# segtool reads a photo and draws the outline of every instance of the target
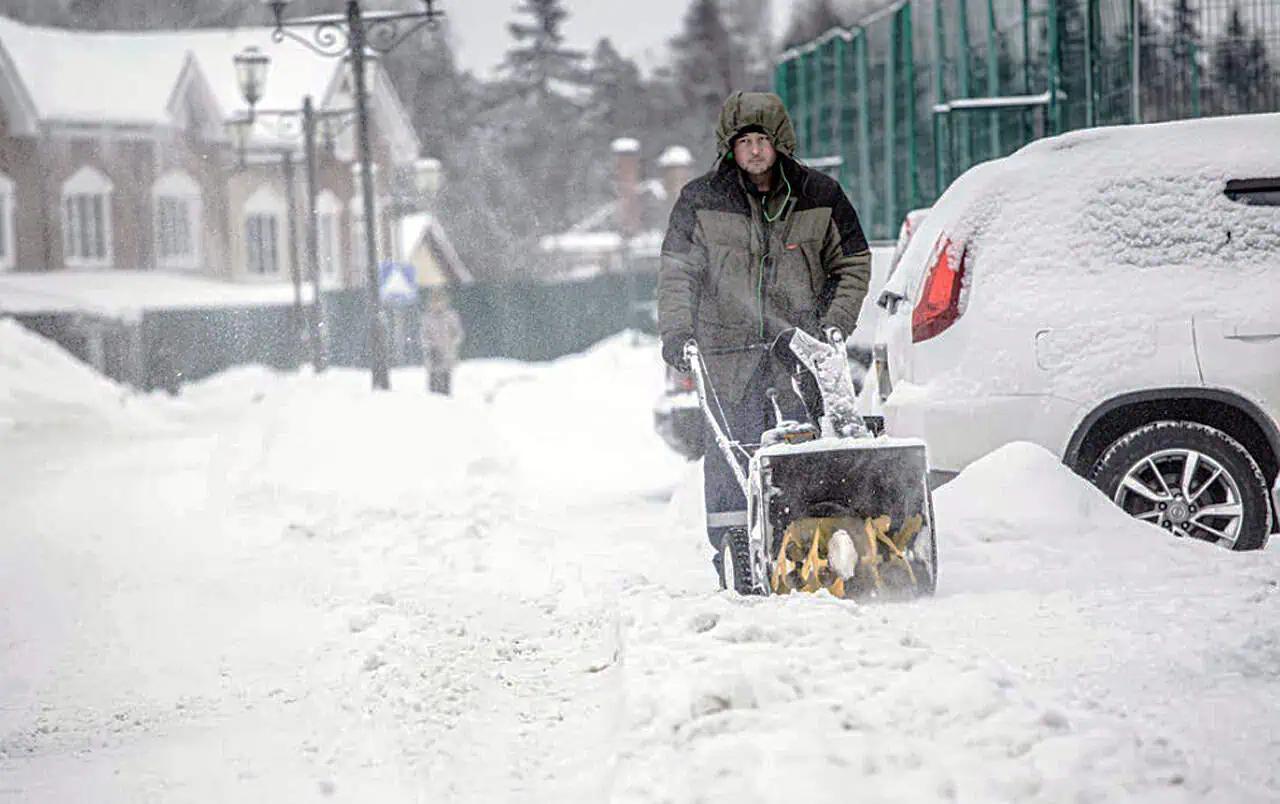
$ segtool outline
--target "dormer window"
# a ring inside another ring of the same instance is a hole
[[[174,171],[163,175],[152,188],[155,214],[155,236],[157,263],[159,267],[167,269],[195,269],[200,263],[202,201],[198,184],[186,174]]]
[[[62,215],[65,262],[68,267],[85,268],[111,266],[112,259],[111,195],[114,187],[103,173],[85,165],[62,185]]]

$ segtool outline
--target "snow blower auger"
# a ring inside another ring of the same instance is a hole
[[[792,388],[804,403],[810,422],[785,421],[772,388],[767,392],[775,410],[776,425],[763,433],[759,446],[734,441],[711,410],[716,395],[696,344],[686,345],[701,408],[747,499],[748,527],[745,534],[731,534],[723,548],[725,575],[742,594],[785,594],[825,589],[835,596],[851,599],[906,599],[932,594],[936,585],[936,540],[925,445],[921,440],[872,436],[858,413],[843,340],[837,334],[825,343],[798,329],[783,332],[772,346],[773,354],[793,369]]]

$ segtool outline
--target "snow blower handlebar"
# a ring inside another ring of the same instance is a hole
[[[696,343],[692,339],[684,345],[684,354],[694,378],[696,393],[700,408],[711,427],[716,442],[732,470],[745,495],[748,489],[748,480],[742,463],[735,454],[735,449],[745,452],[740,443],[731,441],[729,436],[724,430],[718,417],[714,415],[709,402],[709,394],[713,393],[700,352]]]

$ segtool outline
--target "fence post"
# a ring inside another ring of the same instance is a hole
[[[1096,125],[1096,113],[1094,93],[1094,10],[1095,0],[1085,0],[1084,19],[1084,54],[1085,108],[1085,127],[1092,127]]]
[[[1048,118],[1049,135],[1055,135],[1061,132],[1061,110],[1059,101],[1060,67],[1060,48],[1058,24],[1058,7],[1057,0],[1048,0],[1048,27],[1050,51],[1048,69],[1048,89],[1049,95]]]
[[[971,75],[970,50],[970,42],[967,11],[967,0],[957,0],[957,47],[956,51],[958,59],[957,96],[962,99],[971,97],[970,79]],[[957,175],[968,169],[972,163],[971,150],[970,123],[968,114],[962,113],[954,120],[949,119],[949,124],[955,127],[960,140],[960,146],[957,163],[954,168]]]
[[[1200,79],[1200,72],[1198,56],[1198,44],[1193,40],[1188,43],[1188,51],[1190,59],[1191,83],[1191,108],[1193,117],[1201,116]]]
[[[944,72],[944,63],[946,59],[945,42],[945,23],[942,8],[943,0],[934,0],[934,60],[935,105],[944,103],[948,100],[946,90]],[[934,186],[934,198],[939,197],[949,182],[943,161],[943,144],[941,134],[942,123],[940,115],[935,112],[931,114],[933,137],[935,188]],[[948,153],[947,165],[951,161]]]
[[[1140,42],[1141,36],[1140,25],[1139,0],[1132,0],[1130,9],[1131,19],[1130,31],[1131,35],[1131,109],[1132,123],[1142,123],[1140,90],[1141,80],[1140,53]]]
[[[1022,0],[1021,4],[1022,18],[1023,54],[1023,92],[1027,95],[1032,95],[1031,68],[1030,7],[1030,0]],[[1023,142],[1030,142],[1034,136],[1031,111],[1023,111],[1021,117],[1024,129],[1023,134]]]
[[[884,231],[890,233],[894,232],[894,211],[897,207],[897,190],[895,158],[897,130],[895,92],[897,78],[896,73],[898,16],[895,12],[889,19],[890,31],[888,52],[886,61],[884,94],[885,106],[885,151],[884,156],[886,185],[885,204],[883,217]]]
[[[994,5],[994,0],[987,0],[987,56],[986,60],[987,80],[986,96],[992,98],[999,95],[999,84],[996,27],[996,19]],[[992,158],[999,157],[1001,153],[1000,118],[1001,112],[996,108],[987,113],[990,127],[989,134],[989,141]]]
[[[841,162],[838,168],[838,182],[848,191],[848,174],[846,154],[848,139],[845,135],[845,119],[844,110],[845,98],[844,75],[844,60],[846,40],[841,35],[833,41],[833,57],[834,76],[832,97],[833,115],[833,137],[837,151],[841,158]]]
[[[866,28],[859,28],[855,42],[856,62],[856,70],[855,74],[859,104],[858,112],[859,120],[859,155],[860,192],[862,201],[863,219],[869,227],[874,220],[873,214],[877,214],[871,168],[871,136],[869,82],[869,58]]]
[[[921,194],[919,180],[916,125],[917,121],[912,5],[909,1],[902,7],[902,37],[905,61],[906,87],[904,95],[906,102],[907,146],[907,164],[909,187],[908,208],[919,207]],[[890,236],[896,233],[891,227]]]
[[[796,55],[796,95],[800,100],[800,108],[796,110],[791,119],[800,124],[801,129],[808,128],[803,124],[809,118],[809,83],[807,74],[809,69],[809,55],[802,52]],[[809,131],[800,131],[801,136],[796,137],[801,156],[809,156]]]
[[[821,144],[820,135],[820,120],[822,93],[821,94],[822,72],[821,46],[814,46],[807,55],[810,60],[809,78],[812,83],[808,93],[810,104],[808,115],[807,135],[808,145],[807,153],[810,157],[824,155],[818,153]]]

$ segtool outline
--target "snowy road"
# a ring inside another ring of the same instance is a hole
[[[987,458],[937,495],[943,580],[936,600],[867,607],[822,596],[746,600],[715,591],[701,536],[697,472],[666,452],[651,431],[648,411],[661,381],[652,345],[621,336],[583,355],[545,366],[492,362],[464,365],[455,401],[426,398],[417,372],[397,374],[394,393],[370,398],[364,374],[332,372],[321,378],[239,370],[190,388],[181,400],[128,399],[25,339],[0,377],[15,386],[0,401],[0,449],[0,801],[207,801],[850,801],[1270,801],[1280,799],[1280,562],[1275,551],[1241,556],[1179,542],[1127,519],[1037,448],[1017,444]],[[0,325],[6,348],[24,337]]]

